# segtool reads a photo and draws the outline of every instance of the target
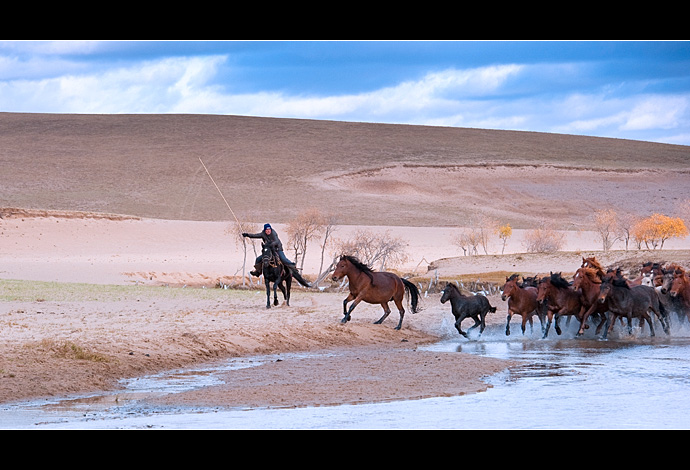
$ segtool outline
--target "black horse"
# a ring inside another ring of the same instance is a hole
[[[496,312],[496,307],[492,307],[486,297],[482,295],[464,296],[455,285],[451,283],[447,283],[442,293],[440,301],[444,303],[450,299],[452,312],[456,320],[455,326],[459,333],[467,338],[469,331],[481,325],[479,336],[483,333],[486,325],[484,320],[488,312]],[[461,328],[461,322],[468,317],[473,319],[476,323],[464,333]]]
[[[277,253],[268,246],[262,244],[262,253],[263,275],[266,287],[267,303],[266,308],[271,308],[270,295],[270,283],[273,282],[274,305],[278,306],[277,289],[279,288],[283,294],[287,305],[289,306],[290,293],[292,281],[292,271],[283,265]]]

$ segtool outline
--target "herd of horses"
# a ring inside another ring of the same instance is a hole
[[[510,336],[510,322],[513,315],[519,315],[522,319],[521,329],[524,336],[528,322],[532,333],[534,315],[540,319],[543,339],[548,336],[552,323],[558,336],[562,333],[559,323],[560,318],[566,316],[568,324],[573,317],[579,322],[578,336],[582,336],[591,323],[596,326],[596,335],[603,333],[603,339],[609,335],[618,321],[627,320],[628,333],[632,333],[633,319],[639,319],[639,327],[649,326],[651,336],[655,335],[654,325],[657,320],[665,333],[670,334],[671,321],[683,322],[686,318],[690,323],[690,277],[683,267],[676,264],[662,266],[657,263],[644,263],[636,279],[627,279],[620,269],[606,269],[594,258],[583,258],[571,281],[566,280],[559,272],[542,277],[523,277],[521,282],[517,273],[507,278],[501,290],[501,298],[509,304],[505,334]],[[332,277],[335,282],[347,277],[349,294],[343,301],[343,324],[350,320],[353,309],[361,302],[380,305],[385,313],[374,323],[381,324],[391,312],[389,302],[393,301],[399,311],[399,320],[396,329],[401,329],[405,312],[403,297],[408,292],[413,313],[419,312],[420,291],[413,283],[390,272],[376,272],[353,256],[342,255],[336,265]],[[441,303],[450,302],[451,311],[455,318],[455,329],[466,338],[472,329],[479,327],[481,336],[486,326],[486,315],[497,310],[484,295],[463,295],[454,283],[446,283],[440,299]],[[273,282],[274,304],[278,304],[276,288],[280,288],[289,306],[291,274],[267,249],[263,249],[263,266],[267,297],[267,308],[271,308],[269,283]],[[461,322],[469,317],[476,322],[466,332],[461,329]]]
[[[558,320],[564,316],[580,321],[577,336],[582,336],[591,323],[596,325],[595,335],[601,334],[604,339],[610,334],[618,320],[622,323],[626,320],[628,333],[632,333],[633,319],[638,318],[642,330],[645,324],[649,327],[651,336],[655,335],[654,325],[657,320],[665,333],[670,334],[671,323],[676,321],[680,324],[686,319],[690,322],[690,279],[684,268],[674,263],[665,266],[655,263],[644,263],[637,278],[629,279],[623,275],[620,268],[605,270],[595,258],[583,258],[582,264],[576,271],[571,282],[563,278],[560,273],[552,273],[542,278],[524,278],[520,284],[517,275],[508,277],[502,289],[502,300],[508,300],[508,322],[506,326],[506,335],[510,335],[510,318],[516,314],[522,316],[522,331],[524,335],[527,321],[532,328],[533,317],[538,316],[542,326],[542,337],[547,338],[552,322],[558,335],[562,334]]]

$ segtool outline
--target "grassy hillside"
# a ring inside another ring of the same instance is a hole
[[[232,216],[198,161],[201,157],[236,214],[246,220],[286,222],[308,206],[339,214],[344,224],[438,224],[446,219],[450,210],[428,198],[410,202],[380,193],[358,198],[358,191],[319,183],[330,177],[404,164],[413,166],[446,168],[487,163],[549,165],[555,164],[577,168],[627,171],[643,168],[687,171],[690,167],[690,147],[623,140],[537,133],[489,130],[206,115],[65,115],[0,113],[0,206],[41,209],[90,211],[169,219],[208,220],[230,220]],[[496,182],[497,198],[501,184]]]

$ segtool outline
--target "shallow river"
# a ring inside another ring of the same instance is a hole
[[[140,404],[137,398],[158,393],[168,393],[217,383],[216,371],[237,367],[250,367],[275,358],[270,356],[236,360],[207,369],[173,372],[127,382],[127,391],[88,397],[77,397],[0,406],[0,428],[23,429],[690,429],[690,334],[673,334],[670,338],[660,331],[654,339],[645,334],[606,340],[521,337],[518,327],[511,337],[505,337],[502,331],[486,331],[481,339],[472,341],[456,336],[427,348],[436,351],[454,351],[524,361],[523,365],[489,378],[492,387],[487,392],[457,397],[447,397],[373,404],[281,409],[220,410],[216,409],[183,410],[157,409]]]

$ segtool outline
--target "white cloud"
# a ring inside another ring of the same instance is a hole
[[[629,113],[626,121],[620,128],[624,130],[645,130],[657,128],[660,129],[672,129],[677,127],[685,115],[687,115],[689,98],[685,96],[650,96],[645,97],[632,108]]]
[[[664,129],[666,135],[676,134],[675,139],[685,139],[690,96],[652,95],[625,97],[614,96],[610,90],[593,93],[542,93],[549,81],[564,71],[563,66],[543,64],[527,66],[513,64],[460,70],[452,69],[428,73],[416,80],[408,80],[397,85],[363,93],[329,96],[307,95],[289,95],[277,92],[230,94],[213,84],[228,61],[226,55],[170,58],[86,73],[85,65],[48,56],[45,62],[0,57],[0,111],[24,112],[96,113],[203,113],[381,122],[556,132],[632,138],[642,134],[646,140],[654,140],[646,130]],[[69,42],[63,45],[54,43],[33,46],[57,50],[68,46],[74,52],[99,46]],[[46,68],[68,72],[63,75],[37,77]],[[21,75],[31,78],[12,79]],[[508,96],[520,93],[518,98]],[[576,74],[571,65],[569,71]]]

